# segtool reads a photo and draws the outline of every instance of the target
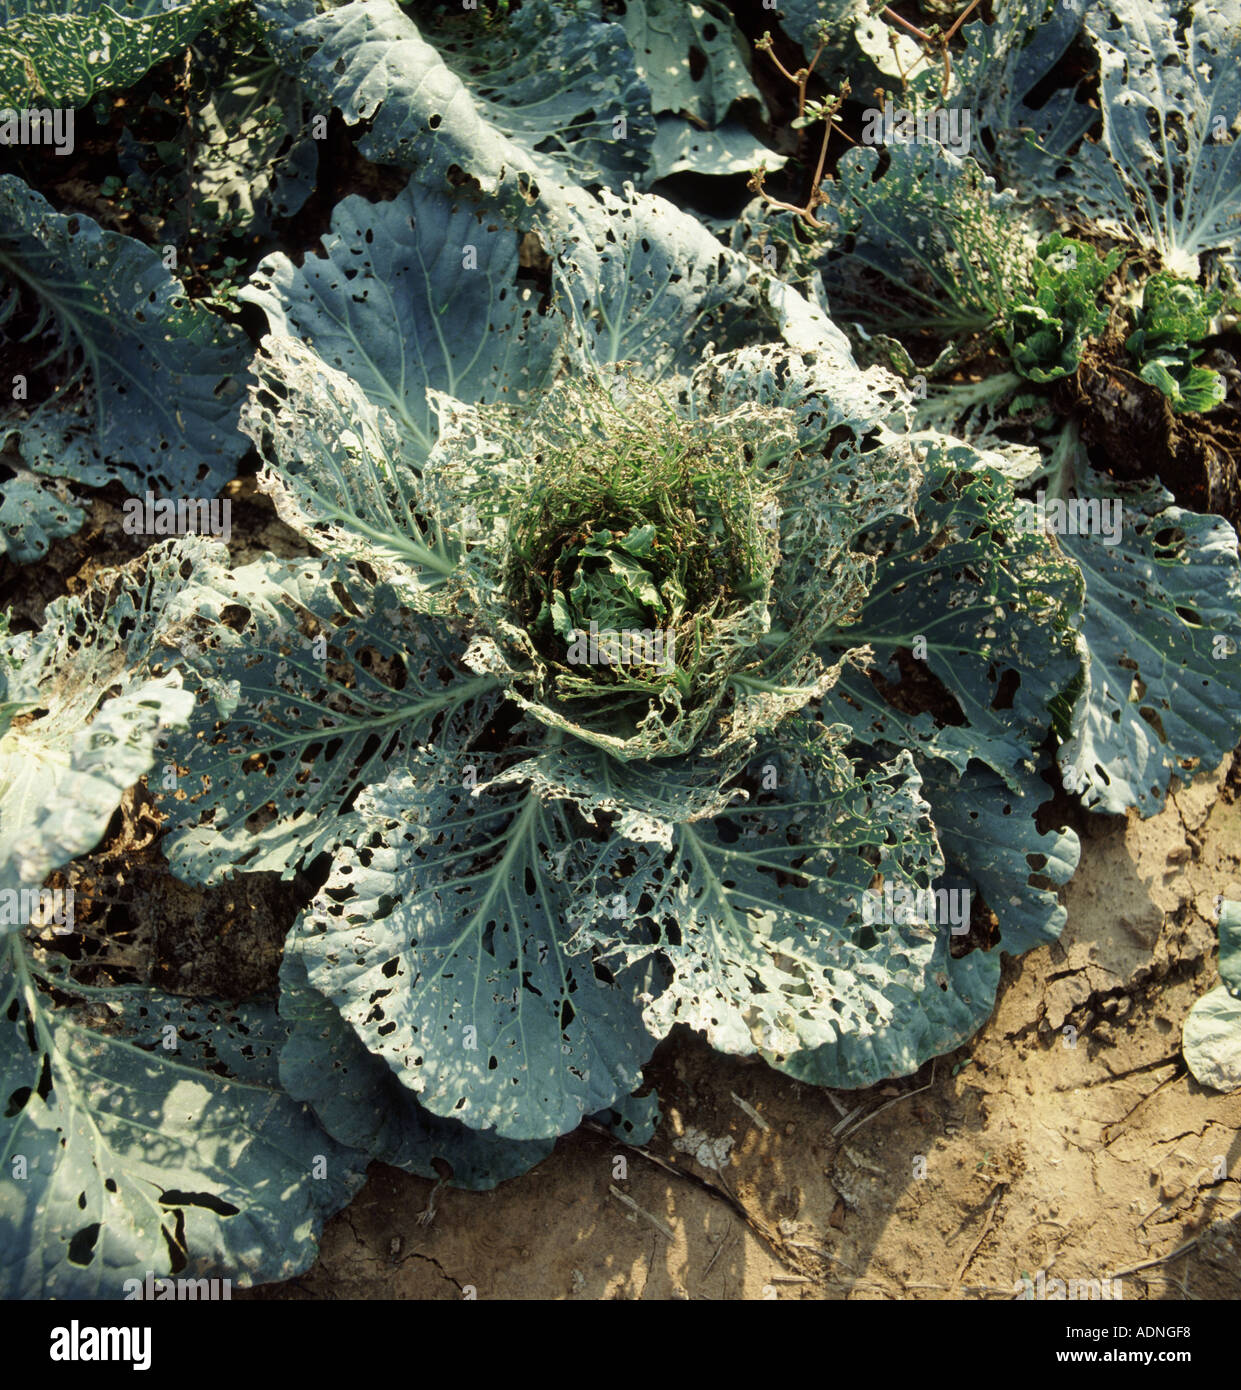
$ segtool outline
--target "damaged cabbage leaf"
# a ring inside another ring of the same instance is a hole
[[[25,461],[34,470],[100,487],[115,478],[136,494],[148,489],[177,497],[215,494],[232,476],[246,445],[235,424],[247,381],[242,332],[189,300],[154,250],[131,238],[103,230],[84,214],[63,215],[14,175],[2,175],[0,187],[0,325],[39,355],[22,383],[23,393],[0,420],[0,439],[18,438]],[[50,380],[50,392],[39,398],[42,377]]]
[[[924,889],[943,866],[935,836],[908,753],[870,778],[860,778],[825,740],[812,740],[806,752],[772,747],[754,770],[773,790],[706,820],[678,824],[670,853],[652,844],[639,849],[614,840],[594,859],[591,891],[577,906],[578,940],[600,946],[627,965],[659,952],[673,970],[669,986],[647,1004],[645,1016],[653,1034],[662,1038],[678,1022],[688,1023],[723,1052],[788,1055],[855,1033],[870,1036],[890,1022],[892,989],[915,991],[933,952],[934,928],[924,921],[875,929],[864,920],[863,896],[877,883]],[[634,911],[654,923],[648,939],[627,925]],[[614,905],[627,930],[608,924]],[[868,1085],[873,1076],[851,1080],[850,1085]]]
[[[273,331],[301,339],[324,363],[347,374],[373,403],[392,412],[418,462],[436,438],[436,425],[426,395],[429,386],[468,400],[520,399],[549,381],[562,325],[557,315],[540,316],[535,295],[518,282],[518,234],[508,223],[483,220],[470,202],[411,183],[394,200],[376,204],[352,195],[333,208],[330,231],[322,238],[322,254],[306,255],[299,266],[281,252],[266,258],[239,297],[263,308]]]
[[[1016,296],[1007,311],[1004,338],[1014,366],[1023,377],[1041,384],[1068,375],[1077,370],[1087,338],[1100,336],[1108,321],[1108,310],[1098,305],[1098,294],[1123,257],[1119,249],[1102,258],[1093,247],[1057,232],[1039,245],[1031,269],[1030,289]]]
[[[453,1186],[483,1191],[527,1171],[553,1151],[554,1139],[506,1140],[491,1130],[475,1129],[458,1118],[442,1118],[420,1105],[413,1091],[401,1084],[396,1071],[368,1049],[330,1001],[309,986],[304,957],[294,949],[286,953],[281,968],[280,1017],[290,1025],[288,1039],[280,1053],[280,1077],[291,1098],[309,1103],[322,1124],[335,1139],[378,1160],[425,1178],[443,1178],[445,1165]]]
[[[552,1138],[634,1090],[654,1043],[641,1019],[639,995],[650,990],[649,971],[597,969],[589,951],[567,945],[563,926],[573,887],[565,867],[575,842],[566,802],[543,802],[532,790],[510,785],[484,792],[491,759],[475,754],[418,758],[359,796],[350,850],[338,856],[325,887],[299,922],[287,948],[304,962],[310,985],[334,1002],[370,1052],[383,1059],[427,1111],[516,1141]]]
[[[408,593],[369,580],[337,562],[265,559],[233,571],[218,563],[200,565],[191,584],[166,606],[161,640],[179,652],[186,685],[199,696],[192,725],[168,738],[167,758],[187,773],[186,784],[152,789],[173,830],[165,850],[174,869],[192,882],[213,883],[240,867],[293,874],[298,864],[341,844],[340,815],[358,786],[383,779],[385,766],[436,732],[450,742],[477,731],[489,716],[492,679],[465,674],[458,665],[461,642],[408,607]]]
[[[156,64],[181,51],[209,24],[223,18],[238,0],[128,0],[115,6],[104,0],[76,0],[70,5],[61,0],[7,0],[0,9],[0,110],[9,109],[84,106],[97,91],[129,86]]]
[[[16,564],[26,564],[44,558],[53,540],[76,533],[83,523],[86,514],[83,505],[65,480],[48,478],[32,472],[10,454],[8,462],[0,458],[0,482],[4,486],[0,498],[0,555],[7,555]]]
[[[193,113],[194,200],[217,230],[247,236],[270,233],[273,219],[291,217],[301,209],[314,190],[318,173],[318,143],[311,133],[313,114],[297,81],[285,74],[257,43],[249,51],[239,52],[236,39],[195,55],[211,94],[207,102]]]
[[[423,36],[437,48],[444,61],[465,83],[489,123],[526,147],[556,160],[566,181],[586,185],[603,183],[619,191],[624,181],[643,175],[655,133],[647,75],[639,70],[623,27],[545,0],[526,0],[499,25],[481,27],[475,14],[468,12],[423,27]]]
[[[620,21],[630,44],[641,76],[649,88],[653,112],[683,114],[706,128],[719,127],[737,100],[762,101],[749,73],[747,48],[728,8],[715,0],[684,4],[683,0],[627,0]]]
[[[641,173],[654,132],[648,94],[619,26],[584,16],[564,16],[539,3],[524,6],[497,32],[478,35],[475,15],[464,16],[471,29],[456,38],[451,21],[421,30],[393,0],[355,0],[320,11],[314,0],[255,0],[270,50],[320,106],[339,109],[348,125],[368,124],[358,148],[371,161],[416,170],[421,182],[443,188],[453,167],[477,179],[484,192],[497,194],[504,185],[512,207],[521,206],[518,182],[528,191],[533,176],[549,184],[616,183]]]
[[[1241,110],[1241,68],[1237,61],[1237,36],[1241,23],[1239,0],[1212,0],[1192,6],[1183,18],[1178,6],[1146,0],[1101,0],[1087,14],[1086,25],[1099,56],[1102,132],[1097,142],[1085,140],[1072,161],[1072,208],[1079,217],[1083,212],[1104,229],[1155,249],[1171,272],[1198,279],[1202,253],[1213,252],[1236,276],[1239,272],[1237,222],[1241,212],[1241,141],[1237,124]]]
[[[1159,486],[1121,488],[1088,471],[1081,490],[1091,503],[1115,511],[1120,523],[1115,541],[1098,525],[1058,537],[1062,548],[1080,564],[1086,587],[1083,632],[1088,658],[1085,689],[1074,711],[1071,734],[1058,754],[1065,786],[1081,793],[1086,807],[1114,814],[1134,805],[1145,819],[1163,807],[1170,777],[1217,765],[1237,742],[1237,712],[1241,705],[1241,570],[1236,533],[1222,518],[1186,512]]]
[[[829,254],[820,262],[828,294],[838,314],[877,328],[932,329],[938,338],[951,342],[953,359],[967,349],[970,337],[989,337],[1007,306],[1028,283],[1034,241],[1019,215],[1014,193],[1000,190],[972,158],[955,154],[934,141],[892,145],[882,152],[874,147],[851,149],[839,162],[838,192],[821,214],[831,229]],[[874,293],[876,275],[886,282],[882,304]]]
[[[0,885],[35,889],[52,869],[95,847],[125,791],[155,764],[157,739],[165,729],[188,722],[194,701],[177,671],[159,666],[158,631],[166,607],[185,586],[183,567],[208,542],[190,541],[184,551],[167,543],[153,549],[142,561],[99,578],[82,595],[66,596],[48,605],[43,628],[38,633],[0,634],[0,654],[7,669],[7,690],[0,704]]]
[[[7,1021],[0,1047],[0,1094],[8,1099],[0,1124],[7,1178],[0,1186],[0,1246],[5,1252],[0,1290],[5,1298],[123,1299],[126,1281],[177,1274],[188,1278],[227,1277],[239,1286],[296,1276],[314,1261],[321,1223],[354,1196],[364,1181],[366,1158],[328,1138],[307,1108],[284,1095],[276,1071],[283,1030],[270,1006],[195,1002],[143,988],[78,986],[42,964],[15,933],[0,942],[0,1011]]]

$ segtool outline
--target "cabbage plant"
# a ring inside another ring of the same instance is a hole
[[[336,112],[363,156],[409,179],[387,198],[343,197],[315,249],[266,254],[241,292],[258,350],[243,362],[240,328],[183,301],[152,249],[61,214],[14,176],[0,182],[0,267],[17,286],[3,312],[52,336],[49,398],[5,417],[40,530],[32,539],[18,504],[3,519],[20,559],[82,520],[47,480],[218,487],[253,443],[260,487],[297,539],[295,556],[246,558],[199,535],[166,540],[48,608],[41,631],[0,633],[0,885],[5,897],[3,1148],[23,1172],[0,1187],[4,1293],[116,1297],[122,1279],[185,1269],[259,1283],[304,1269],[323,1220],[356,1192],[371,1159],[475,1189],[524,1173],[588,1116],[628,1143],[650,1138],[659,1116],[642,1068],[678,1025],[811,1084],[849,1089],[904,1075],[968,1042],[992,1011],[1003,959],[1056,939],[1079,850],[1063,793],[1098,811],[1155,813],[1175,778],[1219,762],[1241,733],[1241,569],[1234,530],[1155,483],[1099,473],[1077,434],[1015,442],[979,406],[1066,388],[1110,319],[1105,298],[1122,253],[1097,246],[1104,225],[1169,261],[1135,313],[1128,359],[1201,398],[1200,353],[1223,295],[1185,277],[1232,273],[1230,196],[1175,226],[1136,171],[1148,137],[1113,105],[1088,162],[1093,239],[1071,238],[1030,207],[1097,116],[1068,90],[1024,104],[1080,29],[1085,4],[1000,6],[1005,22],[965,25],[952,79],[980,103],[982,164],[927,145],[844,158],[821,262],[746,255],[746,237],[639,188],[692,164],[726,175],[756,152],[738,117],[761,102],[724,6],[539,4],[470,28],[445,13],[418,22],[393,1],[255,0],[264,53],[248,56],[237,92],[258,129],[293,132],[301,108]],[[90,977],[57,940],[56,902],[21,898],[99,841],[126,789],[145,776],[174,875],[207,888],[274,873],[301,893],[272,1000],[206,1001]],[[826,304],[909,375],[912,331],[930,326],[943,373],[1003,343],[1015,370],[925,399],[914,381],[856,358]],[[280,203],[216,140],[206,183],[237,206],[302,207],[312,160],[288,152],[296,198]],[[909,290],[880,320],[853,319],[839,289],[860,268]],[[1219,24],[1205,13],[1159,43],[1212,65]],[[1091,21],[1109,92],[1125,38]],[[1199,79],[1183,72],[1170,99],[1194,106]],[[877,62],[873,15],[848,14]],[[1198,150],[1208,175],[1230,168],[1227,151]],[[175,6],[176,23],[199,23],[213,7]],[[168,377],[143,371],[158,344]],[[1133,176],[1108,171],[1136,150]]]

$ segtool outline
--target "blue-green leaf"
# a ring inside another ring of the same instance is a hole
[[[436,439],[436,424],[425,392],[432,387],[467,401],[519,400],[550,381],[563,324],[557,316],[540,316],[533,291],[517,282],[519,234],[502,218],[482,219],[470,201],[424,188],[413,180],[397,198],[377,205],[352,195],[335,207],[321,255],[306,255],[299,266],[281,252],[266,258],[238,297],[263,307],[273,331],[302,339],[328,365],[348,374],[373,403],[392,412],[416,461],[422,459]]]
[[[5,475],[0,500],[0,555],[6,555],[17,564],[26,564],[44,558],[53,540],[76,533],[85,519],[85,508],[66,481],[39,476],[12,460],[8,463],[0,462],[0,475]]]
[[[721,1051],[789,1056],[851,1034],[872,1036],[889,1021],[897,995],[918,993],[934,947],[935,928],[921,922],[877,927],[864,923],[863,897],[880,876],[888,886],[926,887],[943,863],[909,754],[860,778],[827,740],[818,739],[808,756],[792,746],[760,755],[754,768],[772,790],[706,819],[677,825],[671,850],[614,840],[599,850],[573,909],[581,940],[601,945],[626,964],[658,952],[673,968],[668,988],[646,1004],[647,1025],[661,1037],[679,1022],[699,1030]],[[645,938],[629,922],[634,912],[650,922]]]
[[[282,519],[323,551],[344,560],[365,560],[379,576],[392,582],[416,604],[431,602],[423,592],[442,584],[456,566],[456,550],[419,515],[413,452],[388,410],[368,399],[352,378],[328,366],[298,340],[282,334],[267,336],[254,367],[261,381],[243,414],[242,427],[255,441],[265,466],[258,483],[271,496]]]
[[[469,13],[423,28],[423,34],[470,91],[488,123],[528,149],[556,159],[564,181],[584,184],[606,183],[618,190],[625,179],[640,177],[646,166],[655,132],[650,93],[621,24],[570,11],[549,0],[526,0],[499,25],[483,26]]]
[[[0,1012],[9,1020],[0,1043],[0,1093],[7,1101],[0,1128],[6,1178],[0,1185],[0,1291],[5,1298],[124,1298],[125,1281],[175,1273],[192,1278],[225,1276],[240,1286],[295,1276],[312,1262],[322,1221],[350,1199],[363,1182],[365,1158],[338,1145],[319,1128],[308,1110],[282,1093],[275,1076],[281,1029],[272,1009],[259,1005],[200,1004],[140,988],[80,988],[54,975],[55,997],[40,988],[42,971],[15,934],[0,944]],[[65,1002],[65,991],[82,996],[75,1004]]]
[[[27,299],[37,308],[37,321],[26,337],[44,349],[41,370],[53,378],[53,394],[0,418],[0,439],[17,436],[26,462],[36,470],[98,486],[117,478],[133,493],[149,488],[178,496],[210,495],[231,479],[247,444],[235,426],[246,380],[242,332],[190,302],[154,250],[131,238],[103,230],[87,216],[61,214],[13,174],[0,177],[0,325]]]
[[[1001,191],[974,159],[954,153],[933,141],[851,149],[841,157],[836,188],[821,216],[830,227],[830,252],[820,263],[835,315],[891,332],[894,327],[931,328],[944,340],[989,333],[1011,299],[1027,283],[1034,237],[1023,221],[1013,192]],[[877,287],[875,275],[888,283]],[[887,158],[880,173],[880,154]]]
[[[647,182],[652,183],[675,174],[687,172],[703,176],[721,176],[748,173],[761,164],[769,170],[778,170],[787,163],[787,157],[776,153],[765,145],[740,121],[730,120],[713,130],[704,130],[679,116],[661,115],[651,153],[652,163]]]
[[[620,21],[632,47],[640,74],[649,87],[651,107],[657,113],[682,113],[711,128],[719,125],[737,100],[762,101],[748,71],[748,48],[728,8],[717,0],[686,3],[681,0],[627,0]]]
[[[280,1014],[289,1026],[289,1036],[280,1053],[279,1074],[290,1096],[310,1104],[323,1126],[335,1139],[380,1161],[427,1178],[445,1177],[441,1165],[448,1164],[451,1185],[480,1191],[524,1173],[551,1153],[555,1139],[513,1140],[500,1138],[494,1130],[476,1130],[458,1119],[441,1117],[425,1109],[381,1057],[371,1054],[331,1002],[308,985],[304,958],[294,950],[287,953],[282,964]]]
[[[921,742],[937,727],[940,746],[955,747],[957,767],[981,734],[1003,736],[997,747],[1018,762],[1042,741],[1052,724],[1051,705],[1081,673],[1075,628],[1082,600],[1082,581],[1076,566],[1045,537],[1030,531],[1008,480],[980,463],[974,451],[949,439],[926,444],[925,475],[913,519],[885,523],[868,536],[867,547],[876,555],[877,571],[857,621],[824,634],[824,641],[840,651],[868,644],[890,660],[875,671],[899,690],[902,677],[894,655],[899,648],[921,661],[955,701],[963,720],[959,735],[943,730],[955,721],[943,713],[931,723],[925,715],[912,720],[893,711],[885,716],[876,734],[900,747],[916,727]],[[860,688],[856,680],[829,693],[823,703],[825,717],[852,723],[867,713],[849,692]]]
[[[1170,776],[1216,766],[1241,738],[1241,577],[1236,534],[1224,519],[1185,511],[1158,485],[1125,489],[1088,470],[1081,491],[1092,501],[1120,503],[1121,529],[1117,544],[1102,534],[1061,535],[1058,542],[1080,564],[1086,587],[1083,633],[1088,656],[1085,687],[1074,712],[1071,736],[1058,754],[1066,786],[1081,793],[1088,808],[1115,814],[1135,805],[1144,818],[1162,809]]]
[[[1101,227],[1155,248],[1171,271],[1197,279],[1202,252],[1215,251],[1236,272],[1241,265],[1238,255],[1238,219],[1241,215],[1241,143],[1235,126],[1241,106],[1241,66],[1237,61],[1241,6],[1238,0],[1210,0],[1182,13],[1182,7],[1159,0],[1099,0],[1085,19],[1100,60],[1099,102],[1104,126],[1098,143],[1084,142],[1074,159],[1071,195],[1072,211],[1092,217]]]
[[[178,652],[187,685],[199,694],[189,727],[169,739],[165,771],[153,791],[173,830],[165,851],[176,872],[194,882],[213,883],[239,868],[280,871],[290,878],[300,862],[336,847],[344,834],[339,814],[359,786],[383,779],[388,762],[436,732],[450,747],[487,716],[490,679],[461,675],[455,664],[462,644],[409,608],[404,593],[387,584],[372,584],[335,562],[262,560],[233,571],[216,564],[200,567],[194,582],[166,608],[162,640]]]
[[[564,868],[575,842],[563,802],[545,803],[529,789],[510,785],[483,791],[491,757],[412,758],[409,772],[397,772],[359,796],[351,847],[338,856],[329,879],[291,936],[288,948],[304,959],[311,986],[334,1002],[369,1050],[382,1057],[423,1106],[438,1115],[521,1141],[554,1137],[635,1089],[654,1041],[642,1023],[638,993],[651,988],[645,971],[597,972],[590,951],[566,946],[565,916],[572,892]]]
[[[607,191],[575,208],[573,216],[550,217],[545,234],[554,259],[557,285],[576,331],[580,351],[589,363],[606,364],[627,360],[642,362],[644,374],[654,380],[672,370],[689,371],[703,355],[707,341],[720,342],[724,327],[739,308],[756,315],[755,296],[748,283],[753,267],[745,256],[725,249],[699,222],[662,198],[628,191],[623,199]]]

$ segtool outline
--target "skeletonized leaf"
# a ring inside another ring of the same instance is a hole
[[[265,338],[254,368],[261,381],[243,414],[242,427],[254,440],[265,463],[259,486],[273,498],[280,517],[323,551],[346,560],[364,560],[416,602],[425,602],[419,591],[440,585],[456,566],[450,547],[418,516],[411,452],[388,410],[371,402],[352,378],[325,365],[321,358],[295,338],[276,333]]]
[[[1213,250],[1236,271],[1241,264],[1238,254],[1238,219],[1241,215],[1241,71],[1237,59],[1241,20],[1240,0],[1201,0],[1183,18],[1177,6],[1143,0],[1101,0],[1087,14],[1086,24],[1099,55],[1103,131],[1098,143],[1084,142],[1073,163],[1072,209],[1092,216],[1103,227],[1157,249],[1170,270],[1197,279],[1200,254]]]
[[[1028,529],[1010,483],[959,442],[946,439],[927,445],[916,519],[884,523],[867,536],[867,548],[876,556],[876,574],[857,620],[823,634],[833,651],[868,645],[891,658],[875,672],[899,689],[902,676],[894,655],[900,648],[925,665],[955,703],[955,709],[941,701],[933,722],[940,730],[962,719],[961,737],[939,733],[941,743],[956,747],[958,767],[980,733],[1004,733],[1003,748],[1020,759],[1040,744],[1052,725],[1052,704],[1081,673],[1076,631],[1083,584],[1076,566],[1047,538]],[[850,704],[849,687],[840,687],[824,700],[824,715],[852,724],[864,713],[861,703]],[[884,718],[876,735],[899,745],[906,741],[897,731],[902,723],[927,730],[926,715],[911,721],[895,712]]]
[[[96,91],[129,86],[155,65],[184,49],[208,23],[221,19],[236,4],[236,0],[115,0],[76,0],[69,6],[62,0],[5,0],[0,6],[0,109],[85,105]]]
[[[199,697],[188,727],[167,740],[168,767],[187,770],[151,789],[174,830],[165,849],[175,872],[193,882],[213,883],[237,869],[278,871],[290,878],[299,863],[340,844],[343,832],[340,814],[358,787],[382,780],[389,762],[434,732],[450,746],[487,717],[490,680],[462,675],[456,665],[461,643],[408,607],[404,593],[388,584],[373,584],[336,562],[262,560],[232,571],[218,564],[200,568],[193,584],[167,606],[162,640],[177,650],[187,684]]]
[[[646,1005],[647,1024],[661,1037],[676,1023],[688,1023],[722,1051],[744,1054],[759,1050],[783,1057],[832,1042],[841,1035],[875,1036],[888,1024],[897,993],[917,994],[934,947],[934,930],[925,922],[875,927],[864,920],[864,895],[878,881],[914,890],[938,875],[943,863],[909,754],[860,778],[846,761],[822,741],[810,759],[776,748],[759,758],[776,770],[773,789],[705,820],[677,825],[671,850],[612,841],[599,851],[574,908],[581,940],[603,945],[626,964],[658,951],[673,967],[668,988]],[[650,939],[607,923],[614,902],[651,920]],[[863,1086],[888,1071],[851,1082]]]
[[[152,674],[152,666],[166,656],[156,641],[164,609],[186,585],[182,567],[205,552],[208,543],[192,540],[183,551],[168,543],[155,548],[140,562],[98,580],[81,595],[64,597],[49,604],[40,633],[0,638],[0,650],[17,663],[0,716],[0,883],[36,888],[51,870],[96,846],[124,792],[154,765],[156,742],[162,730],[188,721],[193,701],[176,671]]]

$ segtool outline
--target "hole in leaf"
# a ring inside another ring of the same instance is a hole
[[[84,1267],[91,1263],[101,1227],[100,1223],[96,1222],[81,1229],[74,1235],[69,1244],[67,1257],[70,1263]]]

